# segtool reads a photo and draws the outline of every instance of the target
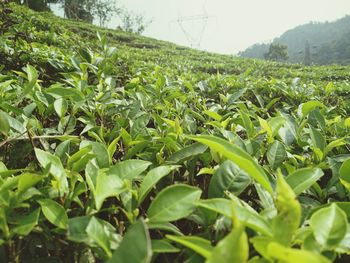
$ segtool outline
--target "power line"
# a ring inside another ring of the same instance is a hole
[[[205,31],[208,23],[208,20],[217,17],[208,15],[205,8],[206,0],[203,6],[202,5],[203,13],[201,14],[189,16],[180,16],[180,14],[177,20],[174,20],[170,22],[172,23],[177,23],[192,48],[199,48],[201,44],[203,37]],[[194,22],[200,23],[201,21],[201,25],[198,31],[200,33],[197,35],[194,34],[190,32],[193,31],[193,27],[187,28],[186,25],[190,22],[192,22],[192,26]]]

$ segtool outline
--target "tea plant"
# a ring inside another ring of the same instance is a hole
[[[6,262],[260,262],[335,262],[346,259],[350,252],[349,227],[350,208],[349,99],[349,68],[340,66],[314,67],[247,60],[197,51],[123,32],[102,29],[81,23],[59,19],[48,13],[38,14],[14,4],[1,9],[0,40],[0,260]]]

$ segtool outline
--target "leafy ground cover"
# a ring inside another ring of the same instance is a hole
[[[60,19],[48,13],[38,14],[14,4],[0,8],[0,259],[5,262],[246,262],[256,263],[275,262],[292,263],[346,262],[350,249],[350,201],[350,165],[349,142],[350,124],[349,67],[332,66],[322,67],[305,67],[298,65],[271,63],[206,53],[139,36]]]

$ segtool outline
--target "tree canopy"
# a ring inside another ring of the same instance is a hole
[[[336,21],[321,23],[311,22],[307,24],[299,26],[287,31],[279,37],[273,40],[273,43],[278,43],[289,46],[287,49],[289,57],[287,62],[311,64],[331,64],[335,63],[342,64],[350,64],[350,16],[346,16]],[[269,44],[264,43],[262,44],[256,44],[239,53],[241,57],[259,58],[263,59],[265,53],[269,52]]]
[[[288,57],[287,46],[276,43],[272,43],[269,48],[269,50],[268,52],[264,54],[265,59],[269,60],[278,61],[284,61],[288,59]]]

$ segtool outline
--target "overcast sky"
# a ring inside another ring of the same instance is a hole
[[[203,34],[200,48],[205,50],[229,54],[236,53],[257,42],[262,42],[269,41],[295,26],[313,21],[332,21],[350,13],[350,0],[119,0],[119,3],[128,8],[144,14],[148,17],[153,19],[153,23],[149,27],[143,34],[156,38],[173,42],[184,45],[189,45],[189,42],[185,36],[176,20],[180,17],[184,17],[207,14],[214,17],[207,20],[207,25]],[[203,21],[189,21],[183,23],[183,27],[188,33],[189,37],[199,39],[202,31]]]
[[[257,42],[267,42],[280,35],[287,30],[299,25],[313,21],[331,21],[342,17],[347,14],[350,14],[350,0],[117,0],[119,4],[138,13],[142,13],[148,18],[154,20],[144,33],[144,35],[188,46],[193,45],[197,45],[202,34],[202,39],[200,42],[200,49],[219,53],[234,54]],[[204,20],[182,22],[182,29],[177,21],[180,18],[184,18],[199,15],[207,15],[212,17],[207,19],[207,23],[203,32]],[[110,27],[116,27],[117,21],[114,18],[110,23]]]

